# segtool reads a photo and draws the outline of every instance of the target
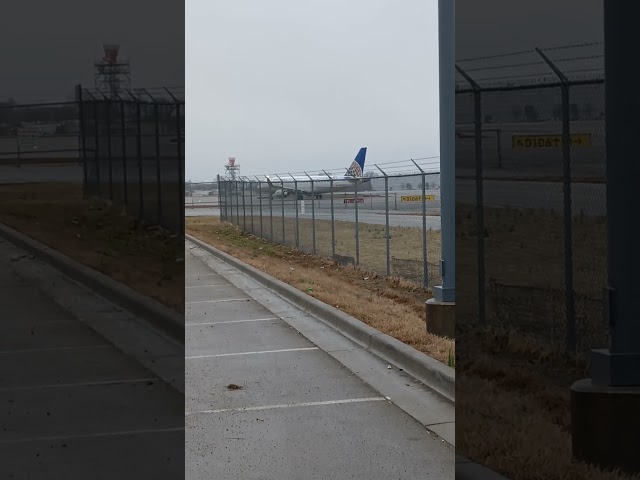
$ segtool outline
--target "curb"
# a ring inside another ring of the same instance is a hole
[[[371,327],[351,316],[306,294],[295,288],[215,248],[186,233],[185,238],[215,256],[253,278],[297,306],[319,317],[322,321],[338,331],[351,340],[380,357],[394,364],[450,401],[455,404],[455,371],[451,368],[401,342],[398,340]]]
[[[5,225],[0,222],[0,237],[29,252],[33,255],[49,264],[73,280],[86,286],[96,293],[111,301],[163,331],[184,345],[184,321],[181,315],[156,301],[143,295],[97,271],[78,262],[43,244]]]
[[[462,456],[456,454],[455,467],[455,478],[458,480],[507,480],[507,478],[476,463],[474,463]]]

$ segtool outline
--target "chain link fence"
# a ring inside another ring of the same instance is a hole
[[[606,196],[605,173],[606,168],[604,102],[603,56],[593,44],[587,50],[569,47],[462,60],[457,63],[456,119],[457,221],[458,294],[474,300],[475,311],[465,311],[463,301],[457,312],[457,323],[476,322],[512,328],[551,343],[564,352],[581,353],[607,344],[608,327],[603,316],[602,291],[606,284]],[[473,257],[473,265],[463,262]]]
[[[340,264],[356,266],[380,275],[397,277],[428,288],[442,283],[439,267],[440,257],[440,183],[438,162],[430,158],[374,166],[375,170],[357,179],[351,179],[348,187],[344,187],[344,177],[327,172],[278,175],[218,180],[220,219],[266,240],[334,260]]]
[[[21,165],[38,164],[44,162],[59,163],[80,163],[80,144],[79,135],[80,129],[78,104],[74,102],[42,103],[34,104],[19,104],[12,102],[0,103],[0,164]]]
[[[98,92],[77,87],[81,157],[83,161],[85,194],[105,198],[125,207],[133,214],[151,223],[159,225],[178,233],[184,233],[184,114],[184,92],[182,88],[138,89],[119,93],[116,97],[105,97]]]

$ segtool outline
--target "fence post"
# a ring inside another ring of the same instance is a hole
[[[282,194],[281,196],[282,200],[281,204],[282,210],[282,245],[286,244],[285,223],[285,206],[284,202],[285,196],[284,181],[276,174],[275,176],[278,178],[281,184],[281,188]]]
[[[101,164],[100,159],[99,136],[99,105],[98,101],[94,99],[93,102],[94,124],[94,128],[95,140],[94,142],[95,148],[94,160],[96,175],[97,195],[101,197]]]
[[[228,214],[229,212],[228,219],[229,223],[235,224],[235,208],[234,204],[235,186],[235,180],[232,180],[231,177],[226,180],[227,184],[228,206]]]
[[[269,184],[269,192],[270,190],[269,198],[270,218],[270,240],[273,244],[274,241],[273,224],[273,194],[271,191],[271,184]]]
[[[498,164],[498,169],[502,169],[503,164],[502,163],[502,144],[501,140],[502,136],[502,131],[501,129],[497,129],[497,144]]]
[[[111,138],[111,108],[113,103],[111,99],[105,101],[105,108],[106,112],[105,117],[105,121],[107,133],[107,148],[108,166],[109,188],[109,199],[113,202],[113,166]]]
[[[305,174],[310,180],[311,184],[312,206],[312,250],[313,254],[317,254],[316,241],[315,208],[315,196],[314,181],[309,174],[305,172]]]
[[[474,95],[475,152],[476,162],[476,208],[477,238],[478,300],[478,319],[480,324],[485,324],[486,320],[485,275],[485,253],[484,242],[485,234],[484,217],[483,182],[483,162],[482,139],[482,108],[481,88],[469,75],[456,65],[456,69],[472,87]]]
[[[159,106],[156,100],[154,98],[154,132],[155,138],[156,160],[156,171],[157,193],[157,197],[158,219],[161,224],[163,219],[162,196],[162,180],[161,169],[160,146],[160,135],[159,126],[160,122],[159,113]]]
[[[354,175],[355,199],[354,197],[355,211],[355,251],[356,249],[355,256],[355,262],[356,266],[359,266],[359,219],[358,212],[359,214],[358,203],[358,183],[359,179]]]
[[[128,173],[126,140],[126,130],[125,107],[125,102],[123,98],[121,101],[121,124],[122,146],[122,156],[123,178],[123,186],[124,204],[127,208],[129,204],[128,193]]]
[[[237,179],[236,178],[234,182],[235,184],[235,193],[236,213],[236,221],[235,223],[239,228],[240,224],[240,220],[239,213],[240,209],[239,192],[238,183],[239,183]]]
[[[571,193],[571,149],[569,81],[556,65],[545,55],[541,49],[536,48],[537,52],[558,77],[561,83],[562,107],[562,136],[563,166],[564,242],[565,304],[566,316],[566,351],[572,353],[576,352],[576,330],[575,307],[573,276],[572,212]]]
[[[263,215],[262,196],[262,192],[261,194],[262,188],[261,181],[257,176],[255,177],[258,183],[258,195],[259,199],[260,219],[260,237],[264,239],[263,230]]]
[[[223,181],[218,173],[217,177],[218,181],[218,202],[220,213],[220,221],[226,221],[226,187],[223,182]],[[222,202],[224,197],[224,203]]]
[[[234,181],[229,177],[225,180],[226,186],[226,194],[228,198],[227,213],[227,221],[232,224],[234,224],[234,215],[235,217],[233,200],[234,192]]]
[[[138,194],[139,206],[139,214],[140,218],[144,218],[144,189],[143,176],[142,153],[141,107],[140,100],[135,100],[136,108],[136,122],[137,126],[136,147],[137,154],[138,176],[138,186],[139,190]]]
[[[249,179],[249,184],[250,204],[251,225],[251,234],[255,234],[254,224],[254,220],[253,199],[253,184],[252,180]]]
[[[298,200],[298,195],[297,180],[293,175],[289,174],[291,178],[293,178],[294,183],[295,197],[295,208],[296,212],[295,217],[295,245],[298,250],[299,248],[299,223]]]
[[[330,186],[330,198],[331,220],[331,232],[332,254],[332,259],[335,259],[335,253],[336,255],[335,248],[336,244],[335,239],[335,234],[334,211],[334,191],[333,184],[334,180],[327,172],[323,170],[323,173],[329,178]]]
[[[180,109],[181,104],[177,101],[176,110],[176,128],[178,163],[178,176],[180,203],[179,202],[181,225],[181,233],[184,234],[184,222],[185,208],[183,200],[184,198],[184,172],[183,174],[184,163],[182,157],[182,152],[181,148],[182,142],[181,130]]]
[[[220,221],[224,221],[223,207],[222,200],[222,194],[220,176],[218,173],[217,177],[218,193],[218,205],[220,213]]]
[[[84,102],[82,92],[82,85],[76,85],[76,98],[78,103],[79,115],[79,122],[81,142],[81,155],[83,167],[83,187],[84,195],[87,196],[88,178],[86,152],[86,143],[85,120],[85,115]],[[19,140],[18,142],[18,160],[19,158]]]
[[[228,177],[225,181],[226,185],[225,192],[227,196],[227,222],[234,224],[234,213],[233,194],[234,196],[233,187],[233,183]]]
[[[181,148],[182,142],[181,131],[180,108],[181,103],[179,101],[173,94],[170,89],[165,87],[164,89],[175,102],[176,112],[176,137],[177,151],[178,165],[177,163],[178,171],[178,182],[179,186],[178,191],[180,198],[179,208],[180,212],[179,218],[182,219],[180,225],[181,225],[180,229],[182,234],[184,234],[184,224],[185,209],[184,198],[185,188],[183,171],[184,165],[182,159],[182,153]]]
[[[423,272],[423,286],[428,289],[429,286],[428,269],[427,246],[426,212],[426,179],[424,170],[412,159],[411,160],[421,173],[422,179],[422,238]]]
[[[246,200],[245,185],[245,181],[241,178],[240,178],[242,185],[242,204],[243,210],[242,208],[243,214],[243,230],[246,231]]]
[[[389,213],[389,198],[388,175],[377,165],[373,165],[383,174],[385,182],[385,226],[386,248],[386,268],[387,276],[391,276],[390,261],[390,236]]]

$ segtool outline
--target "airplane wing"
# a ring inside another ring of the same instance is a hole
[[[285,195],[294,194],[310,194],[303,190],[293,188],[282,185],[278,183],[278,180],[274,183],[269,176],[266,176],[269,187],[275,191],[282,190]]]

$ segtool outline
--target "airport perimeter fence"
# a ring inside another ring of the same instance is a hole
[[[218,183],[216,179],[214,182],[195,182],[187,181],[185,187],[185,209],[206,208],[217,208],[219,205],[219,200]]]
[[[20,166],[48,162],[80,164],[79,150],[80,146],[79,113],[78,103],[74,101],[45,103],[21,104],[11,101],[0,103],[0,164]]]
[[[104,198],[124,207],[132,214],[150,223],[159,225],[179,234],[184,234],[184,137],[185,111],[184,88],[133,89],[106,96],[97,91],[77,87],[77,95],[80,123],[80,145],[85,191],[87,195]]]
[[[476,311],[457,311],[457,321],[503,326],[551,343],[563,352],[582,354],[593,348],[607,346],[608,327],[603,314],[603,290],[606,285],[606,153],[605,144],[603,54],[601,44],[587,44],[457,61],[456,98],[457,248],[464,253],[457,255],[457,294],[474,298]],[[465,258],[475,258],[475,265],[464,264]]]
[[[440,194],[439,163],[435,169],[433,159],[420,159],[412,163],[414,172],[399,171],[403,162],[376,166],[376,173],[372,172],[360,182],[352,182],[352,188],[338,187],[343,182],[335,178],[324,180],[317,174],[292,174],[290,182],[281,175],[272,175],[270,185],[266,177],[226,179],[220,178],[218,188],[221,220],[237,225],[243,230],[266,240],[330,259],[342,265],[352,265],[383,276],[397,277],[427,288],[441,284],[440,261]],[[286,193],[289,185],[300,193]]]

